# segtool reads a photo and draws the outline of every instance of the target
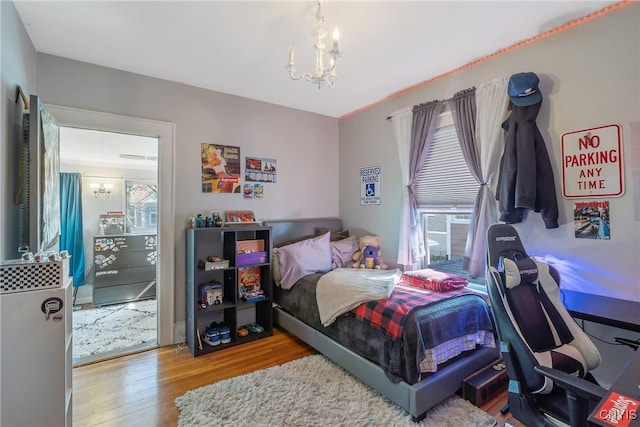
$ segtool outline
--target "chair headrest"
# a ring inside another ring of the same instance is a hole
[[[506,258],[503,259],[505,282],[506,287],[510,289],[522,284],[528,284],[533,283],[537,280],[539,271],[537,262],[533,258],[530,257],[516,261]]]
[[[501,258],[516,260],[527,258],[528,256],[517,232],[514,227],[508,224],[495,224],[490,226],[487,232],[487,250],[489,265],[497,268],[502,271],[502,266],[499,265]]]

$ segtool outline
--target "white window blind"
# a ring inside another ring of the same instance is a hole
[[[437,129],[425,163],[422,168],[416,184],[416,195],[418,207],[423,208],[438,206],[473,206],[479,185],[471,174],[465,161],[460,147],[454,125],[447,125]]]

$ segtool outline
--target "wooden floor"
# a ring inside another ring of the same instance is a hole
[[[73,368],[73,425],[82,427],[105,426],[176,426],[179,414],[173,400],[189,390],[225,379],[283,363],[316,353],[311,347],[285,332],[276,329],[271,337],[216,352],[196,358],[192,357],[188,349],[169,346]],[[481,408],[498,419],[498,426],[504,426],[506,421],[515,427],[525,427],[520,423],[498,413],[506,401],[506,394],[502,394]]]

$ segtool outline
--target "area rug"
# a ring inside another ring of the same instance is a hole
[[[426,419],[418,423],[413,423],[409,414],[367,386],[360,382],[322,355],[313,355],[284,364],[225,380],[187,392],[174,401],[180,412],[178,427],[233,426],[370,426],[486,427],[495,425],[494,418],[457,396],[452,396],[426,413]]]
[[[73,358],[78,359],[101,354],[106,354],[147,344],[151,345],[157,343],[157,303],[155,299],[82,310],[72,311],[73,331]]]

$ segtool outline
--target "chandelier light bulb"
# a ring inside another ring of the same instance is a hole
[[[293,66],[294,62],[294,57],[295,51],[293,43],[292,42],[289,52],[289,66]]]

